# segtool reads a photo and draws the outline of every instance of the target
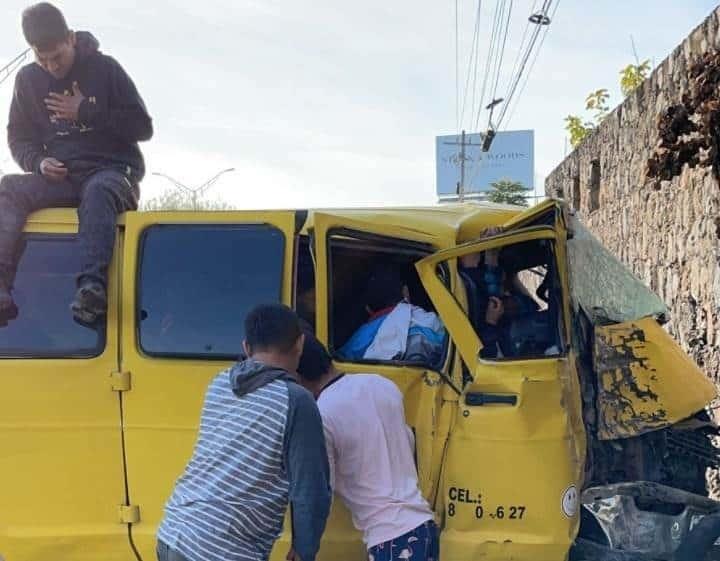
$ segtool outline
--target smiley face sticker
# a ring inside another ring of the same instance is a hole
[[[576,486],[575,485],[571,485],[562,493],[561,506],[562,513],[568,518],[573,518],[578,513],[579,498]]]

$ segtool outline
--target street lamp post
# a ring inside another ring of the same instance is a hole
[[[191,188],[166,174],[158,172],[153,172],[152,175],[162,177],[170,182],[177,187],[190,194],[191,198],[192,208],[194,210],[198,210],[198,203],[199,197],[205,194],[217,181],[224,174],[235,171],[235,168],[228,168],[221,171],[199,186],[195,188]]]

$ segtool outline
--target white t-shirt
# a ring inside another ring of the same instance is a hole
[[[317,402],[322,417],[330,466],[332,486],[351,512],[355,527],[363,532],[363,539],[368,548],[401,536],[433,518],[433,513],[419,490],[417,472],[414,457],[414,437],[405,420],[402,394],[392,381],[376,374],[352,374],[342,376],[329,384],[321,393]]]

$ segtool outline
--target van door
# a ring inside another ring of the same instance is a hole
[[[244,317],[253,306],[265,302],[292,303],[296,213],[289,211],[272,212],[188,212],[130,213],[127,217],[125,242],[124,295],[122,315],[122,366],[126,390],[122,394],[123,429],[127,471],[127,482],[131,505],[129,516],[133,518],[132,539],[143,560],[155,559],[155,531],[162,518],[164,505],[190,457],[196,436],[205,391],[211,378],[237,358],[241,351]]]
[[[479,559],[529,561],[564,561],[579,525],[578,492],[581,487],[585,455],[585,437],[581,416],[579,386],[569,343],[569,314],[565,260],[565,233],[559,207],[553,203],[532,210],[505,227],[505,233],[434,254],[417,264],[419,275],[472,378],[464,387],[451,431],[441,486],[444,516],[441,544],[443,556],[456,560]],[[469,317],[438,274],[440,267],[459,263],[466,257],[480,254],[480,263],[495,251],[503,279],[501,300],[504,312],[499,320],[487,311],[491,285],[482,286],[486,267],[474,276],[475,299],[485,304],[474,317]],[[492,346],[483,347],[482,335]]]
[[[385,376],[397,384],[404,396],[407,423],[415,434],[416,454],[420,486],[424,496],[433,504],[449,420],[442,415],[444,401],[458,396],[461,382],[449,377],[449,348],[437,365],[421,365],[392,361],[347,360],[339,355],[338,350],[351,332],[368,320],[362,302],[362,284],[378,259],[394,259],[397,264],[407,261],[414,270],[414,263],[440,248],[454,245],[455,230],[449,228],[443,232],[423,230],[421,221],[412,226],[397,224],[397,217],[360,211],[330,212],[313,213],[312,226],[316,264],[316,330],[319,339],[328,346],[335,359],[338,370],[347,373],[371,372]],[[358,532],[354,530],[348,513],[340,500],[335,500],[318,559],[322,561],[333,561],[339,559],[366,559],[367,555]],[[352,300],[352,309],[346,310],[339,304]]]
[[[81,266],[82,256],[77,239],[77,221],[73,212],[53,210],[35,214],[26,227],[13,293],[19,309],[18,317],[0,326],[0,557],[8,560],[39,561],[50,559],[90,559],[127,560],[131,553],[127,541],[127,528],[120,523],[120,505],[125,504],[122,458],[119,397],[112,389],[112,374],[118,370],[118,267],[114,260],[111,266],[108,290],[109,302],[107,328],[96,330],[76,324],[69,309],[76,288],[75,277]]]

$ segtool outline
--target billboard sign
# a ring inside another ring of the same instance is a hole
[[[519,182],[525,187],[530,189],[534,188],[534,131],[530,130],[497,132],[488,151],[482,152],[483,133],[465,134],[464,159],[462,155],[462,135],[448,135],[436,137],[436,187],[439,198],[457,196],[457,186],[460,181],[464,162],[464,194],[474,194],[487,192],[491,189],[490,184],[503,179]]]

